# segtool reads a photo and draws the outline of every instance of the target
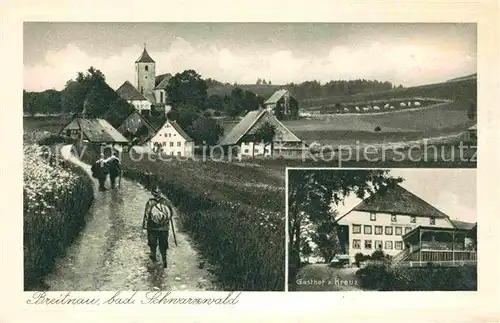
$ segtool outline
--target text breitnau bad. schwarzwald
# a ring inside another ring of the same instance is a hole
[[[173,297],[172,292],[166,291],[167,292],[154,291],[141,293],[136,291],[134,292],[116,292],[111,298],[89,297],[73,297],[69,291],[56,296],[49,295],[45,292],[37,292],[33,293],[26,303],[32,305],[93,305],[97,306],[102,305],[129,305],[142,304],[146,305],[150,304],[165,305],[234,305],[238,303],[241,293],[230,292],[224,297]]]

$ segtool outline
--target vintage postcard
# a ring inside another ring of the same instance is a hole
[[[494,149],[477,149],[496,145],[493,129],[494,83],[490,74],[499,59],[481,44],[490,35],[489,47],[496,43],[495,34],[489,34],[492,19],[480,19],[492,5],[463,4],[451,12],[442,4],[423,6],[420,14],[413,10],[341,5],[327,18],[327,4],[309,5],[306,11],[266,3],[248,13],[231,2],[232,13],[214,4],[188,5],[186,1],[168,9],[166,3],[144,8],[137,2],[132,14],[106,4],[50,14],[12,12],[12,32],[2,31],[11,49],[1,51],[13,71],[2,88],[12,130],[7,139],[18,156],[5,155],[9,181],[4,196],[11,212],[2,241],[2,256],[15,267],[1,275],[15,291],[6,301],[24,315],[35,311],[47,319],[70,312],[96,320],[110,312],[126,319],[194,319],[194,313],[225,315],[232,320],[243,311],[266,318],[285,314],[296,320],[300,312],[332,310],[332,317],[348,318],[356,307],[404,316],[405,303],[437,320],[437,312],[473,319],[478,305],[486,309],[476,318],[485,322],[495,317],[484,297],[496,293],[485,279],[495,271],[490,255],[497,235],[493,219],[496,215]],[[438,302],[448,291],[449,306]],[[314,20],[299,17],[316,11]]]

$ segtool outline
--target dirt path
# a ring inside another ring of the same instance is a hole
[[[53,271],[45,280],[49,290],[68,290],[91,291],[116,290],[186,290],[190,291],[201,290],[214,290],[213,278],[207,270],[205,262],[201,258],[187,235],[176,228],[177,245],[176,247],[171,233],[169,239],[170,248],[167,253],[168,268],[164,270],[160,262],[161,256],[155,264],[149,259],[145,233],[141,228],[144,206],[151,194],[135,182],[123,179],[120,188],[103,192],[95,191],[95,201],[88,214],[85,227],[67,252],[66,256],[58,261]],[[70,145],[62,148],[62,156],[80,165],[90,172],[90,167],[70,155]]]

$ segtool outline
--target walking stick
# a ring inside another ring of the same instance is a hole
[[[173,235],[174,239],[175,245],[178,246],[175,233],[173,221],[173,217],[170,217],[170,219],[172,230]]]

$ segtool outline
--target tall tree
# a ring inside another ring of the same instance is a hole
[[[337,205],[342,202],[345,197],[351,194],[363,199],[366,195],[384,187],[391,186],[401,181],[401,178],[394,178],[385,170],[310,170],[291,170],[288,174],[288,199],[289,203],[288,207],[289,263],[289,282],[293,289],[297,273],[300,266],[300,250],[302,226],[309,221],[316,224],[326,223],[330,222],[328,218],[332,216],[330,211],[332,204]]]
[[[196,144],[205,144],[210,146],[216,144],[219,139],[222,135],[224,131],[222,127],[215,119],[208,117],[200,116],[193,122],[191,127],[189,131],[195,141]]]
[[[174,106],[181,105],[188,105],[195,106],[198,110],[202,110],[206,107],[204,105],[207,98],[207,84],[195,70],[186,70],[181,73],[178,73],[171,78],[166,89],[168,96]]]

